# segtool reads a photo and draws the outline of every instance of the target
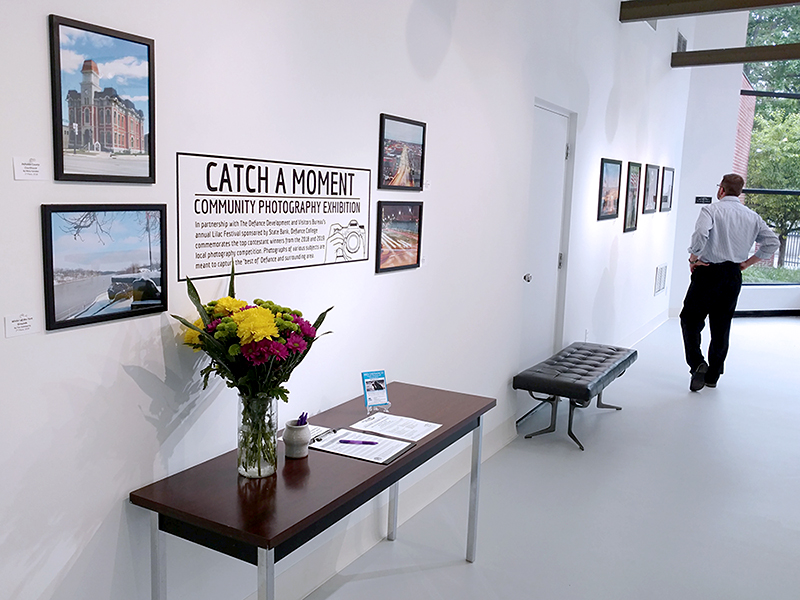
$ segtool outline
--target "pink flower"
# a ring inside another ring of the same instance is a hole
[[[276,341],[265,339],[256,342],[242,345],[241,348],[242,353],[249,362],[254,365],[264,364],[270,360],[273,356],[278,360],[282,360],[288,357],[288,350],[286,346]]]
[[[288,337],[286,343],[286,347],[291,350],[298,353],[302,353],[306,350],[308,345],[306,341],[302,336],[298,334],[293,332]]]
[[[316,335],[316,331],[314,327],[307,321],[300,317],[295,317],[294,322],[298,325],[303,336],[313,339]]]
[[[213,334],[215,332],[218,325],[221,321],[221,318],[217,318],[210,322],[208,326],[207,325],[207,330],[208,332]]]

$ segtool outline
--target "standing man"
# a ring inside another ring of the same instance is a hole
[[[740,202],[738,197],[744,186],[744,179],[738,174],[726,174],[718,186],[717,198],[719,202],[703,207],[698,217],[688,250],[691,275],[691,280],[680,315],[686,359],[691,373],[690,391],[699,391],[705,386],[716,387],[728,351],[730,328],[742,283],[742,271],[759,260],[770,258],[779,247],[779,239],[759,215]],[[701,350],[701,334],[708,316],[711,338],[706,361]],[[749,252],[755,241],[761,245],[755,254],[748,258]]]

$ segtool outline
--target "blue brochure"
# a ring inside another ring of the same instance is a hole
[[[381,371],[362,372],[362,377],[365,400],[365,404],[368,414],[374,410],[385,410],[388,412],[389,403],[385,372]]]

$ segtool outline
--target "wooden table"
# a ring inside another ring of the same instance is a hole
[[[389,488],[389,511],[388,540],[395,540],[397,525],[398,482],[403,477],[471,431],[473,435],[466,559],[471,563],[475,560],[483,414],[496,405],[495,399],[400,383],[390,383],[387,390],[392,413],[443,424],[387,466],[321,451],[310,450],[308,459],[284,459],[281,443],[276,475],[263,479],[248,479],[238,476],[236,450],[232,451],[130,493],[131,503],[151,511],[151,567],[153,600],[166,600],[164,532],[177,536],[258,566],[258,600],[274,600],[275,563],[383,491]],[[363,396],[311,417],[311,424],[335,428],[348,427],[365,417]]]

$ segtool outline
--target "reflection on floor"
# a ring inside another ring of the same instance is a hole
[[[672,319],[637,345],[640,360],[606,392],[603,400],[624,406],[622,411],[600,411],[593,407],[577,412],[575,426],[587,450],[582,453],[566,435],[567,410],[560,411],[557,432],[526,440],[521,435],[545,425],[548,414],[534,415],[514,441],[483,464],[477,563],[464,562],[467,485],[466,478],[399,528],[397,541],[382,542],[309,596],[309,600],[395,599],[424,598],[471,600],[526,598],[550,600],[718,600],[793,599],[800,597],[800,359],[797,347],[800,331],[799,318],[735,319],[731,353],[718,387],[690,393],[688,370],[683,361],[678,322]]]

